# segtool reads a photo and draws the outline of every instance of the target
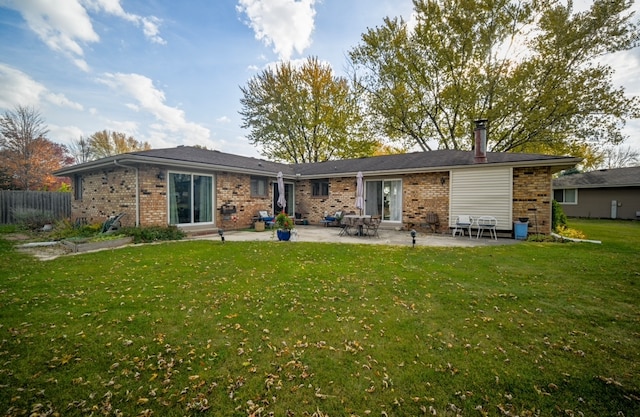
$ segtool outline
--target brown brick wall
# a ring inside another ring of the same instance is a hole
[[[427,213],[434,212],[438,214],[441,226],[447,228],[449,207],[448,198],[449,172],[444,172],[434,173],[409,175],[401,176],[403,193],[403,216],[402,225],[406,228],[414,227],[420,229],[424,228]],[[311,223],[318,223],[323,217],[325,213],[332,214],[340,210],[347,212],[357,211],[355,205],[356,193],[356,177],[344,177],[340,178],[331,178],[329,184],[329,197],[311,197],[311,181],[299,181],[296,185],[297,210],[306,214]],[[444,178],[444,185],[440,180]]]
[[[513,173],[513,206],[512,210],[514,222],[520,217],[528,217],[531,227],[528,232],[547,234],[551,233],[552,189],[552,175],[550,167],[535,167],[533,168],[514,168]]]
[[[407,175],[402,178],[403,182],[403,223],[406,229],[414,228],[421,231],[426,231],[426,215],[431,212],[435,212],[438,216],[440,224],[437,232],[441,232],[448,231],[449,199],[449,171],[432,173]]]
[[[139,171],[140,201],[140,226],[165,226],[169,223],[168,219],[167,198],[168,187],[167,180],[167,170],[158,167],[142,166]],[[160,174],[161,178],[157,178]]]
[[[300,212],[306,213],[307,217],[311,223],[319,223],[324,216],[325,212],[330,215],[335,214],[336,210],[345,212],[356,211],[355,203],[356,185],[356,177],[343,177],[341,178],[331,178],[329,181],[329,197],[315,197],[311,195],[312,191],[310,181],[298,181],[296,185],[296,202]]]
[[[103,223],[108,217],[122,212],[127,213],[120,222],[125,226],[135,226],[136,210],[135,170],[131,168],[115,167],[94,172],[83,176],[82,200],[72,200],[72,221],[81,219],[90,224],[97,223]]]
[[[271,211],[271,187],[268,183],[268,194],[264,197],[251,197],[250,183],[251,177],[247,175],[228,173],[216,173],[216,198],[215,203],[216,217],[216,226],[227,229],[234,228],[244,228],[252,225],[253,217],[257,215],[258,211],[263,210]],[[220,207],[224,204],[235,205],[236,211],[237,221],[233,222],[231,216],[223,216],[220,211]]]

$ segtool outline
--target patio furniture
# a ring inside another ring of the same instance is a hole
[[[497,219],[492,216],[481,216],[476,220],[476,224],[478,228],[477,238],[479,239],[483,234],[485,230],[489,231],[489,237],[497,241],[497,234],[496,230],[497,224]]]
[[[258,212],[258,220],[264,222],[269,228],[273,228],[274,224],[275,217],[271,215],[266,210],[262,210]]]
[[[439,226],[440,225],[439,220],[438,214],[434,212],[429,212],[426,217],[426,223],[427,227],[433,231],[433,233],[436,233]]]
[[[350,231],[352,227],[352,219],[348,217],[345,216],[340,219],[340,224],[341,230],[339,234],[339,236],[350,235]]]
[[[303,214],[299,212],[295,212],[294,215],[294,223],[297,225],[308,225],[309,223],[307,218]]]
[[[379,237],[378,230],[379,226],[381,222],[381,217],[377,216],[373,216],[370,218],[365,220],[366,232],[365,230],[366,235],[371,237],[372,236]]]
[[[332,216],[327,216],[323,219],[326,221],[325,226],[333,225],[340,226],[341,226],[341,220],[343,217],[343,211],[336,211],[336,213]]]
[[[468,215],[458,215],[455,222],[455,227],[453,231],[453,237],[455,237],[458,233],[462,236],[464,236],[464,231],[467,230],[471,240],[471,227],[473,223],[473,218]]]
[[[350,214],[344,215],[344,219],[349,219],[351,228],[355,230],[354,234],[358,236],[364,236],[365,221],[371,220],[371,215],[360,215],[354,213]]]

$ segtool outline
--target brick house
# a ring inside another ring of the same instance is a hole
[[[318,224],[327,213],[356,211],[356,174],[363,173],[365,214],[382,216],[381,228],[418,228],[426,223],[427,213],[437,213],[440,233],[448,232],[451,223],[458,214],[495,216],[498,221],[498,231],[512,231],[514,218],[529,217],[539,233],[551,233],[552,174],[580,163],[579,158],[530,154],[457,151],[443,150],[304,164],[284,164],[192,147],[179,146],[174,148],[132,152],[72,166],[57,171],[55,175],[73,178],[72,220],[81,219],[90,223],[102,222],[110,215],[126,213],[121,223],[129,226],[176,225],[186,230],[210,230],[249,227],[259,210],[275,211],[278,195],[276,179],[278,172],[282,172],[285,184],[286,210],[290,215],[298,211],[312,224]]]

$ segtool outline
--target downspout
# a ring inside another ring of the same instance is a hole
[[[114,164],[119,167],[127,168],[131,168],[135,170],[136,175],[135,176],[136,179],[135,184],[135,205],[136,217],[135,221],[136,223],[136,227],[139,227],[140,225],[139,191],[139,169],[134,166],[124,165],[120,163],[116,160],[114,160]]]

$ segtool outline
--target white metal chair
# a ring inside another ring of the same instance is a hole
[[[476,219],[476,224],[478,228],[477,239],[479,239],[483,234],[485,230],[489,230],[489,237],[497,241],[497,231],[496,233],[497,222],[496,218],[492,216],[482,216]]]
[[[467,229],[470,240],[472,236],[471,227],[473,223],[473,218],[468,215],[460,215],[456,217],[455,227],[453,231],[453,237],[455,237],[458,233],[462,236],[464,236],[464,231]]]

